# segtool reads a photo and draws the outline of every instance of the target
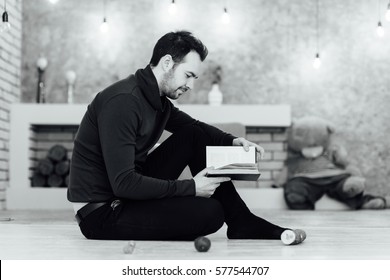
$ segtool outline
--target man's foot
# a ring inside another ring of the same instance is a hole
[[[228,239],[272,239],[276,240],[280,238],[281,233],[286,229],[271,223],[263,219],[252,214],[245,217],[241,217],[236,223],[232,223],[228,224],[227,235]]]
[[[300,229],[290,230],[292,229],[287,229],[282,233],[280,238],[283,244],[288,245],[296,245],[302,243],[306,238],[306,232]]]

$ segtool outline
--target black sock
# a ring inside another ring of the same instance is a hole
[[[287,228],[283,228],[269,222],[253,214],[250,215],[252,216],[246,217],[239,221],[235,221],[235,222],[228,226],[227,235],[229,239],[280,239],[282,232]]]
[[[286,228],[282,228],[263,219],[254,215],[248,208],[237,192],[232,182],[227,182],[221,184],[216,190],[212,197],[220,202],[223,206],[225,217],[225,221],[228,226],[227,235],[229,239],[279,239],[281,234]]]

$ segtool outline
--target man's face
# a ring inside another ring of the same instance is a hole
[[[201,60],[199,54],[193,51],[186,55],[181,63],[175,64],[173,66],[168,72],[164,74],[163,79],[161,83],[161,90],[164,95],[171,99],[177,99],[183,94],[189,90],[193,89],[194,80],[198,78],[199,68],[200,70]]]

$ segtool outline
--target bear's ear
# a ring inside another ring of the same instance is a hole
[[[329,122],[328,121],[327,128],[327,129],[329,133],[330,134],[334,133],[336,129],[335,128],[334,124],[333,124]]]

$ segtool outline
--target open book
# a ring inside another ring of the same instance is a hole
[[[233,180],[240,180],[255,181],[259,178],[260,174],[257,166],[256,159],[256,152],[255,147],[251,147],[247,153],[243,147],[233,146],[206,146],[206,163],[207,167],[213,166],[215,169],[208,171],[206,176],[211,177],[229,177]]]

